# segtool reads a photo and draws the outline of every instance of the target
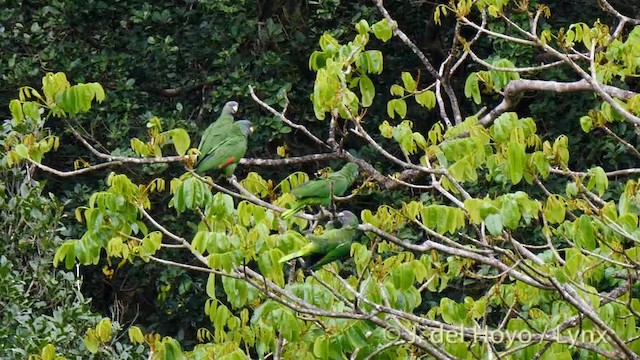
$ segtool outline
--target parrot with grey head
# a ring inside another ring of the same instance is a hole
[[[291,190],[291,194],[295,196],[296,200],[291,204],[290,209],[282,213],[281,218],[288,219],[308,205],[319,205],[326,206],[330,205],[332,195],[337,196],[342,196],[353,183],[357,177],[359,168],[357,164],[350,162],[337,172],[330,173],[326,178],[309,181]]]
[[[203,152],[196,165],[196,172],[200,174],[210,171],[220,173],[227,177],[232,176],[239,161],[246,153],[248,141],[248,137],[253,131],[251,122],[247,120],[241,120],[219,129],[223,135],[221,141],[210,149],[208,153]]]
[[[325,231],[319,235],[307,235],[307,238],[310,242],[299,250],[283,257],[279,261],[280,264],[296,258],[304,258],[305,262],[304,268],[315,270],[319,269],[324,265],[348,257],[353,241],[357,238],[358,232],[357,227],[359,223],[358,217],[350,211],[343,211],[338,213],[336,220],[343,226]]]
[[[205,129],[201,138],[198,149],[202,154],[210,153],[213,148],[218,146],[224,139],[225,135],[225,129],[234,123],[234,115],[237,113],[239,106],[236,101],[229,101],[224,105],[219,117]]]

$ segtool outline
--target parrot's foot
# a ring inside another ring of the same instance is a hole
[[[228,175],[227,180],[231,183],[236,183],[237,181],[237,177],[233,174],[229,176]]]

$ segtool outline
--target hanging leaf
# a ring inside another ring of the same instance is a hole
[[[473,101],[477,104],[481,104],[481,99],[479,86],[477,73],[471,73],[467,78],[465,84],[464,93],[467,98],[473,98]]]
[[[391,26],[391,24],[385,19],[382,20],[374,24],[371,29],[376,37],[384,42],[386,42],[391,38],[393,34]]]
[[[509,143],[507,153],[509,174],[511,182],[514,184],[518,184],[521,180],[523,176],[526,162],[526,158],[525,149],[524,145],[518,142],[513,141]]]
[[[373,102],[375,95],[375,88],[373,83],[370,78],[363,74],[360,77],[359,85],[361,94],[362,102],[362,106],[367,107],[371,106]]]

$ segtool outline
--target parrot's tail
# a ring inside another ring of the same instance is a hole
[[[305,255],[303,251],[301,250],[295,252],[280,258],[279,263],[284,263],[289,261],[293,259],[301,257]]]
[[[282,213],[281,218],[281,219],[285,220],[296,214],[298,212],[304,208],[304,205],[300,204],[294,204],[291,209],[288,210]]]

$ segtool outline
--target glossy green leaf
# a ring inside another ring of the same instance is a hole
[[[173,143],[176,151],[178,155],[185,155],[190,146],[190,138],[188,134],[184,129],[177,128],[171,130],[168,132],[171,137]]]
[[[552,195],[547,198],[547,201],[544,207],[544,214],[545,218],[550,224],[561,223],[564,221],[566,212],[565,203],[563,199],[558,195]]]
[[[24,119],[23,111],[22,110],[22,106],[19,100],[15,99],[12,99],[9,104],[10,112],[12,116],[13,120],[14,118],[18,124],[22,122]]]
[[[400,97],[404,96],[405,91],[403,87],[399,85],[395,84],[392,84],[390,88],[390,94],[396,96],[400,96]]]
[[[522,180],[526,163],[526,156],[525,149],[524,145],[518,142],[513,141],[509,143],[507,153],[509,174],[511,182],[514,184],[518,184]]]
[[[503,227],[503,223],[501,215],[497,214],[492,214],[490,215],[489,215],[484,219],[487,230],[494,236],[498,236],[502,233]]]
[[[145,341],[143,334],[140,328],[136,326],[130,326],[128,330],[128,335],[131,342],[135,344],[143,344]]]
[[[432,109],[435,107],[436,103],[436,97],[434,92],[430,90],[425,90],[415,95],[415,99],[418,104],[428,109]]]
[[[366,34],[370,31],[370,27],[367,21],[363,19],[362,19],[355,25],[356,31],[361,34]]]
[[[471,73],[467,78],[465,84],[464,93],[467,98],[473,98],[473,100],[476,104],[480,104],[481,102],[480,90],[479,86],[478,77],[476,73]]]
[[[41,360],[54,360],[55,358],[55,348],[53,344],[48,344],[42,348],[41,355]]]
[[[401,76],[404,86],[405,89],[410,92],[414,92],[416,90],[417,84],[410,73],[406,72],[402,72]]]
[[[502,204],[502,206],[500,210],[500,214],[502,218],[504,226],[510,229],[516,229],[518,226],[521,218],[521,214],[518,205],[515,200],[511,199],[505,199]]]
[[[388,41],[391,37],[392,37],[393,33],[391,26],[391,24],[385,19],[382,20],[374,24],[371,29],[376,37],[384,42]]]
[[[17,144],[14,150],[22,160],[28,158],[28,148],[23,144]]]
[[[362,106],[367,107],[371,106],[373,102],[375,95],[375,88],[373,83],[370,78],[363,74],[360,77],[359,85],[361,94]]]
[[[595,187],[597,191],[599,196],[603,196],[605,191],[608,187],[608,180],[607,176],[605,172],[602,168],[598,166],[589,170],[588,172],[590,175],[589,180],[587,184],[587,189],[591,190]]]
[[[593,119],[589,116],[582,116],[580,119],[580,124],[582,129],[585,133],[589,133],[593,127]]]
[[[575,239],[576,245],[587,250],[592,251],[596,248],[596,244],[595,233],[591,220],[588,216],[583,215],[574,223]]]
[[[406,115],[407,111],[407,106],[405,100],[401,99],[391,99],[387,104],[387,113],[392,120],[397,113],[399,115],[401,119],[404,119]]]

